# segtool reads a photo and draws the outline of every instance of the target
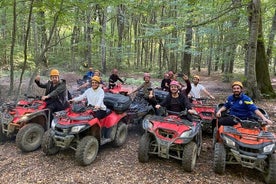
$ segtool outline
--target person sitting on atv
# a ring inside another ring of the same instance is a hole
[[[164,91],[169,91],[169,85],[171,81],[169,78],[169,74],[167,72],[166,74],[165,72],[164,77],[161,82],[161,89]]]
[[[261,119],[269,124],[272,124],[272,121],[266,118],[261,112],[258,108],[253,102],[251,98],[246,95],[242,92],[243,88],[243,84],[238,81],[236,81],[232,83],[232,89],[233,95],[228,96],[226,103],[217,111],[216,116],[219,118],[218,123],[219,127],[221,125],[232,126],[236,124],[234,120],[234,116],[235,116],[243,120],[250,119],[255,119],[254,114],[255,114],[261,118]],[[229,108],[229,114],[230,116],[221,117],[221,113],[224,111],[228,110]]]
[[[179,82],[180,86],[181,87],[180,92],[187,97],[190,92],[192,87],[191,88],[191,83],[188,76],[185,74],[181,75],[183,74],[180,74],[177,76],[182,77],[186,84],[186,88],[185,89],[185,85]]]
[[[113,89],[116,85],[116,82],[119,80],[123,85],[124,83],[124,82],[118,75],[118,70],[117,69],[113,69],[112,73],[109,78],[109,89]]]
[[[66,87],[66,81],[64,80],[60,80],[59,75],[59,71],[56,69],[52,69],[50,72],[50,80],[46,83],[41,83],[40,81],[40,77],[38,74],[35,78],[35,82],[39,88],[46,88],[45,95],[40,98],[45,101],[46,101],[47,106],[46,106],[50,111],[50,116],[51,114],[50,120],[53,118],[52,113],[55,112],[59,111],[64,110],[68,107],[69,107],[68,100],[68,95],[69,95],[68,91]]]
[[[92,82],[91,78],[92,80],[93,75],[90,79],[90,80],[89,80],[85,83],[83,85],[79,86],[77,90],[81,90],[87,88],[85,89],[90,88],[92,87],[91,81]],[[104,84],[100,76],[100,71],[99,70],[95,70],[94,75],[94,76],[98,76],[100,79],[100,87],[103,87]]]
[[[91,81],[92,87],[87,89],[83,94],[70,100],[70,102],[74,102],[81,101],[86,98],[88,103],[88,106],[90,106],[94,107],[95,113],[95,117],[99,119],[101,119],[105,117],[106,115],[106,107],[104,104],[104,92],[100,85],[101,80],[99,76],[93,76],[91,79]]]
[[[199,84],[200,77],[198,75],[194,75],[193,78],[191,86],[191,90],[189,96],[189,97],[200,98],[201,98],[201,93],[204,92],[204,94],[205,94],[212,99],[215,99],[215,97],[210,94],[203,85]]]
[[[188,113],[192,114],[196,114],[197,113],[193,110],[192,109],[191,105],[186,95],[183,95],[183,94],[179,92],[180,86],[178,82],[176,81],[172,81],[170,84],[170,92],[166,98],[159,104],[156,105],[155,108],[158,109],[162,106],[162,107],[166,107],[166,109],[170,111],[179,112],[187,110]],[[185,117],[189,120],[193,119],[191,117],[187,116]]]
[[[157,103],[156,99],[154,95],[154,92],[152,86],[152,82],[151,84],[150,79],[151,77],[149,73],[144,73],[144,83],[136,89],[130,93],[129,94],[129,95],[138,91],[142,89],[143,91],[144,98],[154,107]]]
[[[92,67],[90,67],[88,72],[83,76],[83,80],[90,80],[92,76],[93,77],[94,76],[94,72]]]

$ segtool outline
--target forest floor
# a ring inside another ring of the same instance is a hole
[[[16,146],[14,140],[10,140],[0,146],[0,184],[13,183],[17,183],[21,184],[30,183],[73,183],[84,184],[88,183],[97,184],[111,184],[140,183],[144,184],[167,183],[173,184],[180,183],[200,184],[201,183],[227,183],[244,184],[249,183],[254,184],[263,183],[263,179],[262,175],[259,171],[250,169],[243,168],[238,165],[227,166],[225,174],[221,175],[215,174],[212,169],[213,160],[212,137],[206,133],[203,137],[203,146],[201,154],[196,163],[195,170],[189,173],[182,170],[180,161],[171,159],[151,158],[149,162],[144,164],[139,162],[137,157],[139,140],[141,136],[136,130],[138,128],[134,125],[130,125],[127,141],[122,147],[114,148],[109,145],[105,145],[100,148],[97,158],[91,165],[85,167],[79,166],[74,157],[74,151],[70,150],[64,150],[53,156],[46,156],[41,149],[28,153],[22,153]],[[217,98],[216,103],[222,102],[227,96],[231,94],[230,84],[221,82],[221,76],[208,76],[200,73],[202,84]],[[276,122],[276,117],[275,100],[264,100],[256,102],[256,104],[267,110],[272,120]],[[64,75],[69,86],[74,88],[76,80],[79,76],[71,73]],[[7,88],[6,84],[8,79],[0,78],[1,89]],[[270,130],[276,132],[275,125],[271,125]],[[272,79],[275,88],[276,79]],[[2,90],[2,94],[6,94]]]

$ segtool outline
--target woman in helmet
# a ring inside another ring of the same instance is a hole
[[[91,79],[91,83],[92,87],[87,89],[83,94],[70,100],[70,101],[74,102],[75,101],[80,101],[84,99],[87,99],[88,105],[89,105],[93,106],[96,111],[95,112],[95,117],[99,118],[97,119],[102,119],[106,114],[106,106],[105,106],[103,101],[104,99],[104,92],[100,85],[101,80],[99,76],[93,76]]]
[[[186,110],[191,114],[195,114],[196,112],[193,110],[192,110],[190,102],[188,100],[187,96],[179,92],[180,86],[180,84],[176,81],[171,81],[170,86],[170,92],[166,98],[159,104],[156,105],[155,108],[158,109],[162,106],[167,108],[165,109],[176,112],[180,112]],[[190,119],[189,117],[188,119]]]
[[[150,79],[151,77],[149,73],[144,73],[144,83],[136,89],[130,93],[129,94],[135,93],[136,92],[142,89],[144,97],[151,105],[155,106],[157,102],[156,101],[155,97],[154,96],[154,92],[152,88],[152,82],[151,84]]]
[[[254,119],[254,114],[255,114],[261,118],[261,119],[269,124],[273,123],[263,115],[258,108],[253,102],[252,99],[243,93],[243,85],[240,81],[236,81],[232,83],[232,89],[233,95],[228,96],[226,103],[217,111],[216,116],[219,117],[219,126],[221,125],[225,125],[232,126],[236,124],[233,117],[234,116],[235,116],[243,120],[248,119]],[[221,117],[221,112],[225,111],[229,109],[229,114],[233,116],[230,116]]]
[[[50,109],[51,115],[51,120],[52,118],[52,113],[66,109],[69,105],[68,104],[68,91],[66,87],[66,81],[64,80],[60,80],[59,75],[59,71],[56,69],[52,69],[50,72],[50,80],[46,83],[41,83],[40,81],[40,77],[38,74],[35,79],[35,83],[41,88],[45,88],[45,94],[46,95],[42,96],[42,100],[45,100],[47,104],[47,108]]]

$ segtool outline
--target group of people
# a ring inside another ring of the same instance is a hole
[[[199,84],[200,77],[197,75],[193,76],[192,83],[191,84],[187,75],[183,75],[182,77],[186,84],[186,87],[178,81],[174,74],[170,71],[164,75],[164,78],[161,83],[161,86],[163,90],[169,91],[168,95],[162,102],[158,103],[154,96],[154,92],[151,81],[150,82],[151,77],[149,73],[145,73],[143,77],[144,81],[138,88],[128,94],[131,94],[141,90],[143,90],[144,98],[157,110],[162,106],[171,111],[180,112],[186,110],[190,114],[196,114],[196,111],[192,109],[189,99],[191,97],[200,98],[202,92],[211,98],[215,99],[206,89],[203,85]],[[35,83],[40,87],[45,89],[45,95],[41,98],[47,102],[47,108],[49,108],[51,113],[65,109],[69,106],[69,102],[76,102],[87,98],[88,105],[92,106],[97,110],[95,116],[100,119],[106,115],[106,107],[103,102],[104,96],[104,91],[101,85],[102,83],[99,71],[94,71],[91,69],[89,74],[92,76],[90,82],[91,86],[81,95],[72,99],[68,99],[68,91],[66,87],[66,81],[60,79],[60,75],[58,70],[54,69],[50,71],[50,80],[46,83],[41,83],[39,74],[35,79]],[[253,102],[252,99],[243,93],[243,86],[241,82],[237,81],[232,84],[232,90],[233,94],[228,97],[226,103],[216,112],[216,116],[219,118],[219,125],[233,125],[237,123],[233,119],[233,116],[243,119],[254,118],[254,115],[256,115],[269,124],[273,123],[264,116]],[[118,80],[123,83],[123,81],[118,75],[118,70],[114,69],[109,79],[109,87],[113,87]],[[231,116],[221,117],[221,113],[229,109],[229,113]]]

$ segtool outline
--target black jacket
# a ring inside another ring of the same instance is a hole
[[[68,91],[66,85],[66,81],[62,79],[62,80],[58,81],[60,82],[55,86],[53,86],[53,82],[49,80],[47,83],[42,83],[39,81],[35,80],[35,83],[41,88],[45,88],[45,95],[49,96],[50,97],[46,100],[47,104],[52,102],[54,101],[59,103],[62,107],[66,108],[68,105]]]

